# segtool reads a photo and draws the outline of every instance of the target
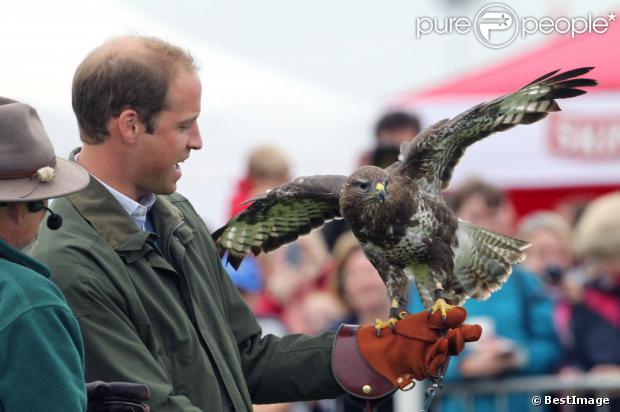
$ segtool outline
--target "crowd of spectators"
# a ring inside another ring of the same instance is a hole
[[[450,364],[446,377],[451,384],[463,381],[550,374],[567,375],[590,373],[620,374],[620,230],[620,191],[591,200],[579,214],[569,214],[561,205],[518,217],[508,194],[481,179],[472,179],[447,191],[446,200],[458,217],[488,229],[531,242],[527,260],[514,268],[508,282],[486,301],[468,300],[465,305],[472,322],[483,325],[483,338]],[[385,318],[390,306],[385,287],[373,266],[369,263],[356,240],[342,221],[334,221],[318,231],[272,253],[246,259],[238,270],[226,268],[263,325],[264,333],[317,333],[343,323],[372,324],[376,318]],[[253,151],[248,160],[247,173],[240,181],[229,208],[231,217],[242,210],[241,202],[289,180],[291,167],[284,155],[276,147],[264,146]],[[359,165],[373,164],[385,167],[397,159],[399,144],[412,138],[420,131],[420,123],[414,115],[399,112],[387,114],[378,121],[375,132],[375,145],[359,157]],[[261,411],[354,411],[363,409],[346,399],[308,404],[274,405],[261,406]],[[531,397],[524,394],[511,396],[508,402],[510,412],[528,410]],[[494,406],[492,397],[479,396],[475,400],[475,411],[493,411]],[[462,411],[461,399],[444,399],[440,406],[443,411]],[[422,309],[415,287],[411,287],[409,311],[414,312]],[[394,410],[391,400],[378,407],[379,412]]]

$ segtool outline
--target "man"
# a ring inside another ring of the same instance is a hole
[[[88,184],[88,175],[74,164],[57,158],[35,111],[27,105],[0,97],[0,315],[0,403],[6,411],[33,410],[85,411],[86,407],[86,392],[83,376],[83,348],[78,325],[60,291],[49,279],[50,273],[46,267],[28,256],[26,252],[36,239],[39,225],[45,215],[46,199],[78,191]]]
[[[360,161],[361,164],[370,164],[385,168],[397,161],[400,153],[400,145],[404,142],[410,141],[419,133],[421,128],[419,119],[415,114],[399,111],[384,114],[377,122],[374,129],[375,141],[375,147],[371,150],[363,155]]]
[[[416,114],[408,112],[396,111],[384,114],[377,122],[375,126],[375,136],[378,146],[394,146],[399,147],[404,142],[410,141],[420,132],[421,128],[420,121]]]
[[[125,37],[109,41],[92,52],[79,66],[73,80],[73,105],[79,124],[83,147],[72,155],[94,177],[86,190],[54,203],[55,212],[62,213],[68,229],[59,234],[44,230],[35,254],[49,264],[79,321],[85,339],[87,379],[119,379],[145,383],[151,388],[151,409],[158,411],[250,411],[253,403],[269,403],[333,397],[344,393],[336,377],[355,393],[378,397],[412,380],[433,376],[447,355],[460,352],[463,340],[476,340],[480,329],[462,325],[464,311],[456,311],[443,327],[439,320],[413,316],[393,331],[387,332],[380,342],[363,327],[349,336],[363,336],[361,347],[367,348],[376,367],[351,377],[367,379],[366,385],[352,383],[350,377],[331,372],[334,335],[262,337],[258,324],[223,269],[209,233],[189,202],[174,191],[182,173],[180,164],[203,145],[196,120],[200,112],[201,84],[192,58],[186,51],[155,38]],[[381,354],[389,342],[395,347],[410,348],[414,355],[406,359],[389,359]],[[345,355],[335,356],[334,368],[338,369],[338,358],[346,366]],[[364,363],[357,350],[351,356]],[[387,388],[380,390],[377,381]]]
[[[25,104],[0,96],[0,319],[0,409],[4,411],[85,411],[87,406],[87,392],[84,382],[83,347],[78,324],[60,291],[49,279],[49,269],[26,254],[35,242],[39,226],[47,210],[47,199],[66,195],[83,189],[89,182],[89,175],[75,164],[56,157],[51,143],[35,110]],[[88,385],[89,411],[147,411],[139,403],[136,395],[146,396],[147,389],[140,385],[111,384],[96,382]],[[50,230],[58,230],[63,222],[60,216],[53,213],[46,222]]]

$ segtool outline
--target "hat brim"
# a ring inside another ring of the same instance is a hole
[[[56,158],[56,163],[54,168],[55,172],[53,179],[47,182],[40,182],[35,176],[27,178],[11,179],[0,179],[0,202],[24,202],[48,199],[64,196],[84,189],[89,183],[90,179],[90,175],[76,163],[60,158]]]

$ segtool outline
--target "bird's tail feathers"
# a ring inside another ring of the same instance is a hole
[[[524,250],[530,247],[529,243],[482,228],[465,221],[459,220],[457,235],[459,243],[455,251],[455,262],[454,273],[456,282],[455,289],[459,291],[457,300],[464,300],[466,296],[470,296],[477,300],[483,300],[489,297],[491,293],[499,289],[503,283],[507,281],[513,265],[523,262],[526,257]]]

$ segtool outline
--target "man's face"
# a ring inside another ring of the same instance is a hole
[[[403,142],[407,142],[411,140],[417,135],[418,131],[413,128],[409,127],[405,127],[398,129],[388,129],[380,131],[377,137],[380,145],[390,146],[394,146],[399,147]]]
[[[515,212],[514,208],[510,202],[504,202],[496,208],[489,207],[484,197],[478,194],[474,194],[463,201],[456,213],[458,217],[479,226],[506,235],[511,236],[514,231]]]
[[[138,165],[136,175],[136,185],[140,197],[149,192],[159,194],[170,194],[176,190],[176,182],[181,178],[181,163],[189,157],[191,150],[198,150],[203,146],[197,122],[197,118],[200,112],[201,92],[201,83],[196,73],[192,71],[180,70],[175,79],[171,82],[167,98],[167,107],[156,117],[154,133],[144,133],[137,139],[134,154],[135,165]]]
[[[42,210],[34,213],[27,211],[27,203],[21,203],[15,206],[20,208],[22,213],[23,219],[21,222],[13,222],[11,230],[12,234],[8,234],[9,238],[7,239],[13,246],[26,252],[29,250],[27,250],[37,238],[39,226],[45,215],[46,211]],[[47,201],[45,203],[47,206]]]

